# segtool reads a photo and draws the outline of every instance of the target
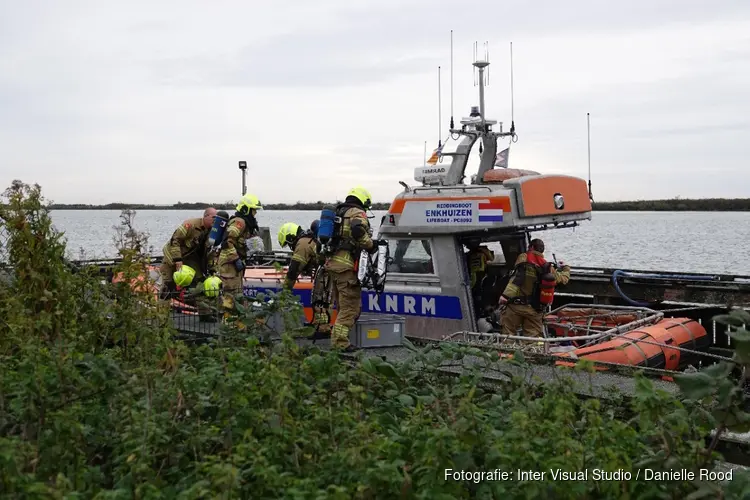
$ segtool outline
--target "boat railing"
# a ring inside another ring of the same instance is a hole
[[[463,185],[449,186],[442,186],[438,185],[432,186],[420,186],[412,188],[412,191],[415,193],[419,191],[432,191],[437,190],[437,192],[446,191],[461,191],[463,192],[481,190],[479,189],[486,190],[492,193],[492,188],[488,186]],[[445,202],[451,202],[448,198]]]
[[[732,275],[720,273],[700,273],[702,272],[689,273],[674,271],[658,271],[642,270],[619,268],[610,268],[578,266],[571,269],[571,274],[581,275],[610,276],[619,271],[623,278],[636,279],[669,279],[685,281],[706,281],[737,282],[741,283],[746,282],[750,282],[750,275]]]
[[[465,331],[456,332],[448,335],[444,340],[455,340],[457,336],[462,336],[466,339],[473,337],[487,338],[501,342],[505,340],[514,340],[545,343],[560,343],[573,341],[590,340],[603,340],[610,336],[626,333],[634,328],[637,328],[658,322],[664,316],[661,312],[645,318],[623,325],[611,328],[602,332],[588,335],[576,336],[544,337],[532,337],[516,335],[510,335],[499,333],[489,333]]]
[[[600,342],[612,337],[627,333],[637,328],[654,324],[664,318],[664,313],[659,311],[643,307],[609,305],[595,306],[588,304],[568,304],[550,311],[549,315],[555,315],[566,309],[586,309],[604,312],[583,316],[573,316],[569,319],[592,319],[596,317],[610,317],[614,314],[628,312],[636,314],[639,318],[624,324],[611,327],[602,326],[598,327],[591,325],[592,321],[588,321],[588,324],[578,325],[569,323],[551,322],[547,325],[563,326],[573,331],[582,330],[589,332],[595,329],[604,328],[604,330],[584,335],[570,336],[551,336],[533,337],[518,335],[509,335],[497,332],[483,332],[461,331],[455,332],[444,337],[443,340],[452,341],[475,342],[486,344],[500,344],[509,340],[543,344],[545,353],[549,353],[550,344],[558,344],[571,342],[588,341],[587,345]]]

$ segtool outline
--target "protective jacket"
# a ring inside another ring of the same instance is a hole
[[[514,271],[512,276],[502,295],[507,298],[509,304],[527,305],[531,305],[534,299],[534,295],[538,289],[537,285],[541,275],[549,268],[549,272],[555,276],[555,280],[557,284],[567,284],[570,278],[570,267],[565,265],[560,269],[555,269],[554,266],[549,266],[545,260],[542,253],[534,250],[530,250],[519,255],[516,261]]]
[[[211,228],[205,228],[202,218],[193,218],[185,221],[174,231],[169,241],[163,248],[163,258],[166,263],[170,265],[184,260],[190,258],[203,260],[205,243]]]
[[[471,278],[471,287],[473,288],[476,284],[477,276],[486,270],[487,263],[492,261],[494,258],[494,253],[490,249],[483,245],[468,252],[468,262]]]
[[[298,238],[295,244],[294,250],[284,283],[284,287],[288,288],[292,288],[299,275],[304,274],[309,275],[320,264],[319,253],[319,244],[310,234],[304,234]]]
[[[365,211],[359,206],[352,204],[345,203],[337,206],[336,213],[342,220],[338,237],[338,244],[333,255],[326,263],[326,269],[335,272],[340,272],[355,269],[355,265],[359,260],[359,254],[362,249],[369,251],[378,250],[370,235],[370,226]]]
[[[247,259],[247,245],[246,241],[253,237],[258,229],[257,222],[254,217],[248,216],[243,216],[238,214],[230,218],[225,231],[218,260],[218,266],[234,262],[238,259]]]

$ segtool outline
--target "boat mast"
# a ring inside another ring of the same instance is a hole
[[[481,123],[481,130],[484,131],[486,122],[485,115],[485,102],[484,95],[485,79],[484,70],[489,66],[488,57],[488,49],[487,42],[485,42],[485,59],[477,60],[472,65],[478,69],[479,99],[479,103]],[[476,57],[476,44],[475,46],[475,59]]]
[[[479,106],[472,106],[470,116],[460,120],[460,128],[455,128],[453,118],[453,30],[451,30],[451,117],[450,138],[462,138],[453,152],[441,152],[441,157],[451,157],[451,162],[437,181],[426,182],[424,174],[421,170],[415,174],[424,185],[433,185],[454,186],[463,183],[469,154],[474,144],[480,139],[480,148],[484,149],[476,177],[471,184],[483,184],[483,176],[485,172],[493,168],[497,151],[497,139],[501,137],[514,136],[516,131],[503,132],[502,123],[495,120],[486,119],[485,85],[489,85],[489,65],[488,42],[484,43],[485,53],[483,60],[477,57],[478,42],[474,42],[474,56],[473,69],[475,76],[475,85],[479,84]],[[498,131],[492,131],[494,125],[498,125]],[[480,81],[476,81],[477,72]],[[443,119],[439,112],[439,120]],[[439,95],[440,93],[440,78],[439,80]]]

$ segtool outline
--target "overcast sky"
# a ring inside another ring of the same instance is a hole
[[[598,200],[750,196],[750,0],[674,0],[501,2],[493,0],[466,3],[431,0],[126,1],[72,1],[0,0],[0,184],[6,188],[13,179],[40,183],[47,198],[60,203],[215,201],[238,199],[241,188],[238,160],[247,160],[249,189],[267,203],[342,199],[350,186],[361,183],[370,189],[376,201],[388,201],[401,190],[399,179],[413,184],[413,169],[422,165],[425,139],[430,151],[447,132],[450,116],[450,30],[454,29],[454,114],[457,121],[479,102],[472,71],[473,41],[489,42],[491,67],[486,95],[488,116],[510,125],[509,42],[513,41],[517,141],[511,148],[510,167],[587,176],[586,113],[591,113],[593,195]],[[437,65],[442,66],[442,123],[438,129]]]

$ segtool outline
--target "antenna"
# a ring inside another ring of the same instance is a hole
[[[451,112],[450,129],[452,130],[454,127],[454,118],[453,95],[453,30],[451,30],[451,40],[450,63],[450,67],[451,79],[450,90]]]
[[[426,167],[426,161],[427,141],[425,141],[424,144],[423,162],[423,167]]]
[[[513,59],[512,42],[510,42],[510,78],[511,100],[511,120],[512,118],[510,131],[511,133],[511,137],[515,136],[514,111],[514,89],[513,66]]]
[[[477,53],[478,43],[476,40],[474,43],[473,50],[473,54],[474,60],[476,63],[477,59]],[[477,85],[477,76],[476,65],[473,69],[473,81],[475,88]]]
[[[442,120],[441,97],[441,68],[442,67],[438,66],[438,113],[439,117],[438,124],[438,148],[442,147],[441,146],[441,130]]]
[[[489,61],[489,43],[487,40],[485,43],[485,61]],[[486,69],[486,77],[485,86],[489,86],[490,82],[489,77],[490,76],[489,69],[489,65]]]
[[[588,182],[589,198],[593,203],[593,198],[591,184],[591,162],[590,139],[590,113],[587,112],[587,136],[588,136],[587,140],[588,144]]]

